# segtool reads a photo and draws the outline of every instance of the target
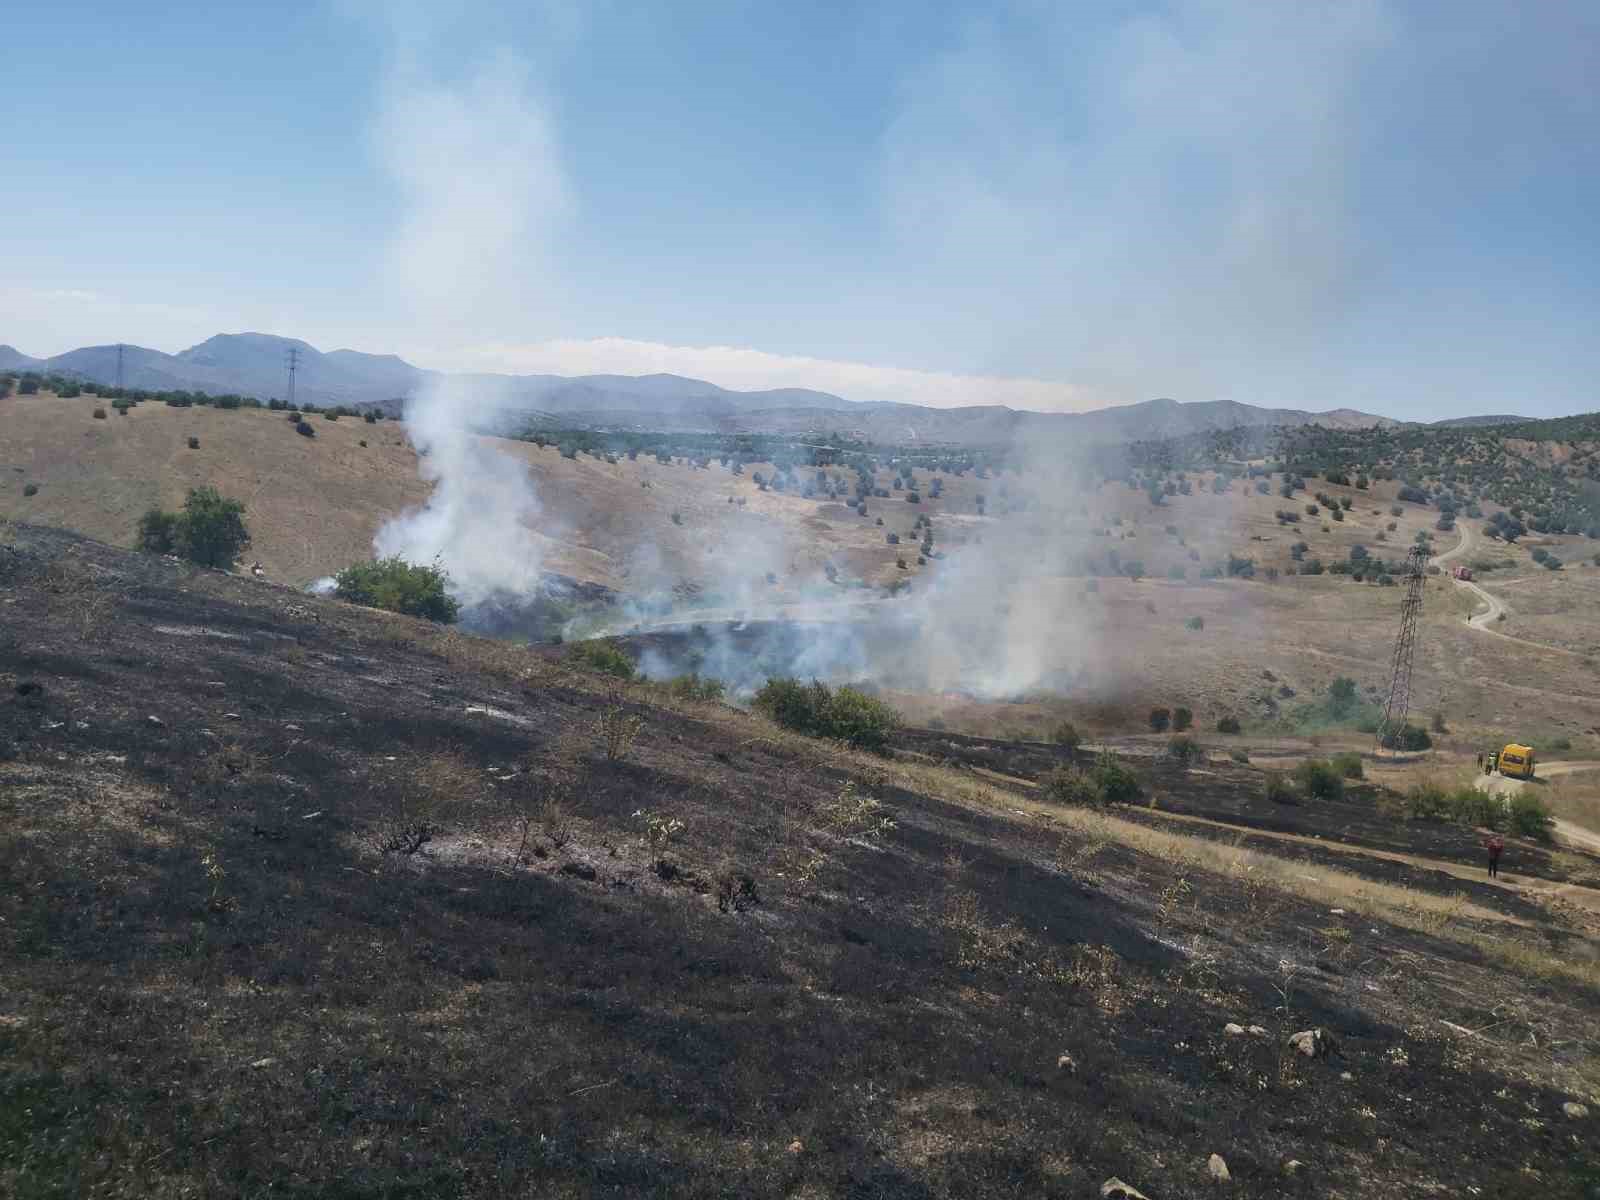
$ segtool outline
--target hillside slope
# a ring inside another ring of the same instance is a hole
[[[1216,1196],[1207,1159],[1221,1155],[1242,1198],[1462,1192],[1577,1197],[1595,1176],[1593,1117],[1566,1104],[1595,1102],[1596,944],[1578,918],[1542,912],[1509,889],[1392,870],[1293,861],[1046,803],[1027,787],[999,788],[908,751],[886,761],[796,737],[747,714],[606,683],[536,654],[24,527],[0,551],[6,617],[0,641],[0,1041],[0,1189],[17,1196],[356,1195],[1083,1197],[1117,1177],[1162,1200]],[[1211,788],[1208,775],[1155,766],[1143,783],[1158,794]],[[598,727],[608,711],[639,722],[637,739],[609,759]],[[1301,1057],[1289,1035],[1316,1027],[1331,1035],[1331,1059]],[[1255,786],[1253,772],[1222,766],[1228,786]]]

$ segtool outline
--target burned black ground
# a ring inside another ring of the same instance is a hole
[[[1342,913],[1267,876],[1257,860],[1179,856],[1135,825],[1050,813],[973,775],[801,741],[748,715],[581,675],[526,651],[24,527],[0,553],[0,872],[0,1188],[13,1195],[468,1196],[1089,1196],[1115,1174],[1157,1199],[1215,1195],[1205,1160],[1221,1153],[1238,1196],[1422,1195],[1477,1186],[1483,1195],[1586,1196],[1595,1176],[1593,1119],[1564,1116],[1564,1102],[1594,1104],[1597,996],[1581,945],[1555,960],[1537,929],[1356,895]],[[414,856],[378,852],[384,827],[425,810],[434,833]],[[1315,1063],[1284,1050],[1287,1033],[1316,1025],[1335,1035],[1340,1056]],[[606,760],[598,727],[608,710],[643,722],[619,761]],[[874,800],[894,825],[874,835],[841,808],[841,795]],[[682,830],[649,846],[642,811],[682,821]],[[1229,1037],[1227,1021],[1268,1031]],[[538,810],[524,843],[517,816]]]

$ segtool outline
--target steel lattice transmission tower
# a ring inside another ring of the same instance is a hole
[[[298,347],[291,346],[288,350],[287,355],[288,380],[287,395],[288,408],[295,409],[295,401],[296,374],[298,363]]]
[[[1411,696],[1411,684],[1417,625],[1422,603],[1428,553],[1426,546],[1418,545],[1412,547],[1406,560],[1404,581],[1405,593],[1402,608],[1400,629],[1394,645],[1388,697],[1383,718],[1377,733],[1377,747],[1382,748],[1391,743],[1405,727]]]
[[[116,364],[116,376],[115,385],[120,397],[124,384],[124,357],[125,345],[119,343],[117,347]]]

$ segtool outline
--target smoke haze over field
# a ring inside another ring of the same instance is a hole
[[[388,276],[426,335],[492,328],[506,313],[538,309],[543,249],[566,205],[566,186],[545,111],[531,93],[528,65],[503,52],[488,55],[457,81],[435,78],[426,65],[437,61],[417,27],[395,25],[376,138],[377,150],[402,199],[401,223],[388,255]],[[387,522],[375,538],[375,552],[419,563],[438,561],[449,571],[457,597],[470,609],[499,596],[534,594],[540,585],[543,542],[533,529],[542,509],[526,464],[495,447],[477,431],[504,429],[510,408],[503,390],[492,381],[436,377],[405,405],[405,424],[433,493],[424,507]]]

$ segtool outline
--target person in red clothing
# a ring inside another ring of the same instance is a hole
[[[1504,839],[1499,833],[1491,833],[1484,845],[1488,855],[1488,874],[1490,878],[1497,878],[1499,871],[1499,862],[1504,849]]]

